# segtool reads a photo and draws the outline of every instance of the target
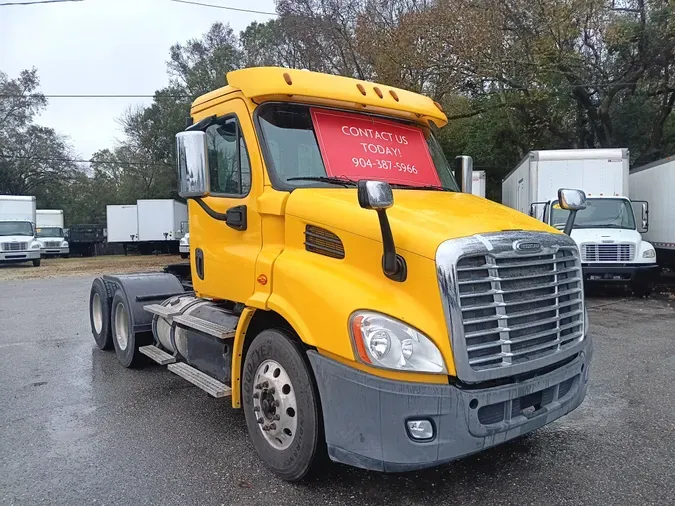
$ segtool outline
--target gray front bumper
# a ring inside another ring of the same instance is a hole
[[[455,385],[432,385],[388,380],[355,370],[312,351],[308,352],[320,392],[328,451],[332,460],[361,468],[389,472],[409,471],[435,466],[483,450],[532,431],[549,423],[578,407],[585,397],[592,350],[591,340],[587,336],[585,348],[570,362],[549,372],[514,383],[486,388],[461,388]],[[430,420],[435,430],[434,439],[427,441],[415,441],[408,434],[406,420]]]
[[[51,247],[47,248],[41,248],[41,253],[43,256],[50,255],[62,255],[69,254],[69,247],[60,247],[58,248]]]
[[[0,262],[6,261],[9,262],[21,262],[28,261],[41,258],[41,254],[39,249],[33,249],[35,250],[15,251],[6,251],[0,252]]]

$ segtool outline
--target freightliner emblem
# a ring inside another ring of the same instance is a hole
[[[522,252],[534,252],[539,251],[543,248],[541,244],[537,242],[531,242],[519,241],[514,243],[514,250]]]

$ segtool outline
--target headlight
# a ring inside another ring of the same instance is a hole
[[[40,242],[36,242],[38,241],[31,243],[31,249],[40,249],[41,245]]]
[[[68,242],[66,241],[64,241],[61,243],[61,247],[65,248],[69,246]]]
[[[382,314],[368,311],[357,311],[350,319],[350,327],[351,335],[357,355],[364,363],[388,369],[432,373],[447,373],[443,358],[439,350],[431,340],[420,332],[404,323]]]
[[[654,249],[647,249],[649,250],[645,250],[642,255],[643,258],[655,258],[656,254]]]

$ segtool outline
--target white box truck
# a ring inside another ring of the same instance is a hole
[[[38,267],[41,261],[40,244],[35,237],[36,207],[36,198],[32,196],[22,196],[0,195],[0,263],[11,263],[32,262],[33,266]]]
[[[41,246],[41,254],[43,257],[52,256],[57,256],[68,257],[70,252],[68,243],[65,238],[64,225],[64,217],[63,210],[54,210],[38,209],[36,212],[36,237]]]
[[[654,247],[642,239],[640,232],[647,223],[646,203],[640,205],[641,211],[637,220],[633,208],[633,204],[629,199],[629,154],[627,149],[580,149],[576,150],[559,150],[531,151],[502,181],[502,202],[506,205],[542,220],[562,230],[567,220],[568,212],[560,208],[557,198],[558,188],[579,188],[587,193],[587,208],[578,212],[571,236],[579,246],[585,281],[621,282],[629,284],[636,295],[647,295],[651,290],[654,275],[658,272]]]
[[[479,171],[472,171],[472,194],[485,198],[486,194],[486,173],[483,169]]]
[[[137,247],[138,237],[138,217],[136,205],[106,205],[107,235],[107,242],[109,243],[122,245],[126,254],[130,246]]]
[[[187,208],[186,204],[170,199],[139,199],[135,205],[107,205],[107,226],[109,243],[122,243],[126,253],[130,247],[138,249],[141,254],[149,254],[153,252],[179,253],[179,240],[184,236],[180,225],[187,220]]]
[[[675,267],[675,206],[673,202],[675,193],[675,155],[640,167],[630,169],[630,191],[629,195],[631,199],[649,202],[649,221],[647,230],[643,234],[644,239],[652,243],[656,250],[659,265],[664,266]]]

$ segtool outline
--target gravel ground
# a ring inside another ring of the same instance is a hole
[[[172,263],[187,262],[176,255],[153,255],[143,256],[132,255],[128,256],[104,256],[85,258],[43,258],[40,267],[33,267],[30,263],[20,264],[0,264],[0,280],[39,279],[66,276],[96,276],[106,273],[123,273],[143,271],[159,271],[167,264]]]
[[[384,475],[331,464],[319,479],[303,485],[289,485],[275,478],[260,464],[248,440],[243,414],[223,401],[215,400],[160,366],[147,366],[138,370],[125,370],[117,363],[114,353],[96,350],[90,333],[87,306],[91,276],[0,281],[0,504],[248,505],[399,504],[551,505],[672,504],[675,493],[675,312],[670,301],[603,298],[590,299],[591,332],[596,346],[588,396],[583,405],[566,417],[522,439],[436,469],[403,475]]]

